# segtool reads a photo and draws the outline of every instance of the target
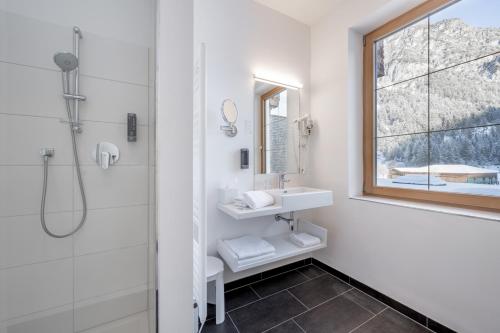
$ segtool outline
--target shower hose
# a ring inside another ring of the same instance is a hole
[[[82,205],[83,211],[81,219],[78,225],[71,232],[64,234],[58,234],[54,233],[48,229],[45,219],[46,191],[47,193],[48,164],[49,156],[43,156],[44,169],[43,174],[43,185],[41,205],[40,215],[41,223],[43,230],[50,236],[56,238],[65,238],[70,236],[76,233],[84,224],[86,219],[87,213],[87,206],[86,199],[80,167],[80,163],[79,161],[76,140],[76,135],[75,130],[71,121],[71,109],[69,100],[66,99],[66,107],[68,115],[70,129],[72,141],[74,159],[80,191],[82,200]]]

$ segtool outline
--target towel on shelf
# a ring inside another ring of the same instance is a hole
[[[274,204],[274,200],[273,196],[272,196],[266,192],[262,191],[248,191],[243,194],[243,197],[247,205],[253,209],[256,209],[265,207]]]
[[[245,259],[237,260],[237,264],[240,266],[245,265],[250,265],[263,260],[271,258],[277,253],[273,252],[271,253],[270,253],[255,257]]]
[[[261,256],[271,254],[275,252],[275,248],[268,242],[261,238],[255,236],[247,235],[241,237],[225,241],[228,246],[234,253],[239,260],[247,259]]]
[[[311,235],[306,233],[292,233],[290,236],[290,240],[295,244],[298,246],[303,247],[308,247],[316,245],[321,243],[321,242],[320,238]]]
[[[250,208],[247,204],[243,198],[244,197],[237,197],[233,199],[233,206],[235,206],[237,208],[242,209],[246,208]]]

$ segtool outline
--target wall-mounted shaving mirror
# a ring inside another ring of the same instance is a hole
[[[221,108],[221,112],[223,120],[227,123],[227,125],[221,126],[221,130],[225,132],[226,135],[232,137],[236,136],[237,132],[237,128],[235,124],[237,120],[238,116],[238,111],[235,103],[231,99],[227,99],[223,101]]]
[[[300,116],[300,90],[296,88],[287,87],[269,82],[263,82],[256,79],[254,96],[255,100],[255,173],[261,174],[278,173],[299,173],[300,149],[300,138],[296,121]]]

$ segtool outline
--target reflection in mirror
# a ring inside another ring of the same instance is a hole
[[[238,112],[235,103],[230,99],[225,99],[222,106],[222,111],[223,119],[227,122],[233,125],[236,121],[238,116]]]
[[[235,124],[237,120],[238,116],[238,111],[234,102],[231,99],[227,99],[222,102],[221,112],[223,120],[228,124],[220,127],[220,128],[227,136],[232,137],[236,136],[237,132],[237,128]]]
[[[255,151],[255,172],[264,174],[275,173],[299,173],[299,139],[297,123],[295,122],[300,116],[300,91],[296,89],[286,88],[269,83],[263,82],[255,82]]]

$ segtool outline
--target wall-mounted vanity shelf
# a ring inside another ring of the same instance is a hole
[[[322,243],[309,247],[300,247],[296,245],[289,240],[290,233],[289,233],[263,238],[275,247],[276,251],[274,255],[270,257],[240,264],[235,256],[223,240],[218,240],[217,247],[218,252],[233,272],[238,272],[263,265],[318,250],[327,247],[327,230],[321,227],[305,221],[301,221],[297,223],[297,232],[305,232],[320,238]]]
[[[294,187],[282,190],[278,189],[265,191],[274,197],[275,201],[274,205],[258,209],[245,208],[241,208],[232,204],[217,204],[218,209],[238,220],[274,215],[289,212],[322,207],[333,205],[333,195],[332,191],[307,187]]]

